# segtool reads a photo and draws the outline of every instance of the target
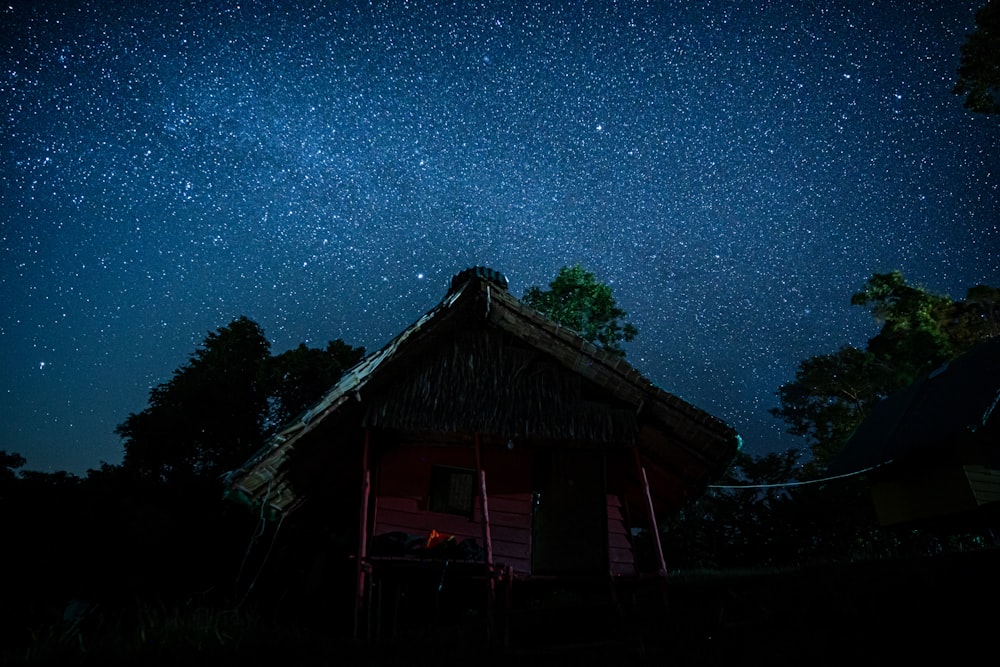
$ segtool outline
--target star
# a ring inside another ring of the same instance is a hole
[[[849,300],[872,273],[899,269],[913,282],[958,298],[973,284],[1000,285],[1000,212],[998,124],[965,111],[948,84],[980,0],[930,0],[916,13],[889,4],[828,6],[740,1],[726,4],[725,20],[672,3],[597,2],[578,12],[526,10],[516,3],[380,4],[359,13],[348,3],[283,0],[271,8],[246,3],[232,11],[194,0],[178,0],[176,8],[109,14],[101,3],[45,3],[6,10],[5,65],[0,71],[0,201],[0,396],[0,438],[34,469],[85,470],[123,457],[115,426],[146,405],[150,388],[168,380],[210,332],[245,314],[262,325],[274,352],[338,338],[374,351],[443,298],[453,274],[475,265],[504,271],[515,295],[550,282],[562,266],[579,263],[608,285],[639,331],[625,358],[660,387],[733,424],[751,454],[804,446],[767,412],[800,360],[850,344],[863,346],[878,324]]]

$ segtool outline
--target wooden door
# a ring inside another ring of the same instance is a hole
[[[536,574],[599,574],[608,572],[607,519],[607,503],[605,477],[605,463],[603,453],[570,449],[566,450],[541,451],[536,459],[532,536],[532,572]]]

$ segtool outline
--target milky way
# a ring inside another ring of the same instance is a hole
[[[1000,118],[968,113],[951,93],[963,36],[974,27],[975,1],[785,2],[392,2],[233,2],[186,0],[174,3],[15,2],[0,9],[0,245],[0,449],[21,452],[33,469],[82,471],[122,457],[114,426],[145,406],[150,387],[169,379],[207,333],[244,314],[261,323],[275,351],[340,338],[373,351],[441,299],[454,272],[483,264],[505,272],[515,294],[549,281],[561,266],[578,262],[610,285],[640,332],[627,358],[657,384],[736,426],[751,454],[804,446],[766,412],[801,358],[864,342],[877,325],[848,299],[872,273],[901,269],[910,280],[958,298],[974,283],[1000,284]]]

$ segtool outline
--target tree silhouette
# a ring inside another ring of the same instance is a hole
[[[346,367],[360,359],[364,349],[350,347],[341,340],[331,341],[325,350],[311,349],[303,345],[275,357],[270,355],[270,345],[259,325],[246,317],[239,317],[228,325],[210,333],[186,364],[175,370],[171,380],[152,388],[147,409],[130,415],[115,431],[125,439],[124,467],[139,475],[172,482],[213,479],[239,465],[261,446],[269,432],[303,409],[336,381]]]
[[[958,69],[958,80],[953,89],[953,94],[965,96],[964,106],[972,111],[982,113],[1000,113],[1000,0],[991,0],[976,13],[976,29],[967,38],[961,49],[961,60]]]
[[[266,364],[263,379],[269,391],[269,408],[267,418],[268,429],[282,425],[306,409],[339,379],[345,370],[359,361],[364,355],[364,349],[350,346],[340,339],[329,341],[325,350],[310,348],[303,344],[274,357]]]
[[[263,443],[264,416],[267,409],[267,395],[258,379],[262,365],[269,357],[269,345],[259,325],[244,316],[208,335],[202,346],[192,354],[187,364],[175,370],[170,380],[153,388],[150,393],[149,406],[142,412],[131,414],[115,431],[125,439],[124,466],[149,476],[175,481],[216,476],[243,461]]]

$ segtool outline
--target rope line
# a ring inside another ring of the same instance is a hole
[[[234,595],[238,597],[239,584],[242,578],[244,570],[249,558],[251,552],[258,539],[263,536],[266,529],[266,523],[265,512],[270,495],[273,479],[273,478],[267,482],[268,484],[264,498],[261,503],[259,518],[242,559],[234,582]]]
[[[793,482],[766,484],[744,485],[707,485],[706,488],[723,489],[753,489],[794,487],[827,482],[863,474],[884,466],[894,461],[890,459],[881,463],[860,470],[827,477],[813,480],[797,481]]]
[[[260,575],[263,571],[270,557],[282,525],[284,520],[287,515],[282,514],[276,526],[268,549],[257,571],[245,592],[242,598],[236,606],[236,609],[239,610],[247,599],[254,587]]]

